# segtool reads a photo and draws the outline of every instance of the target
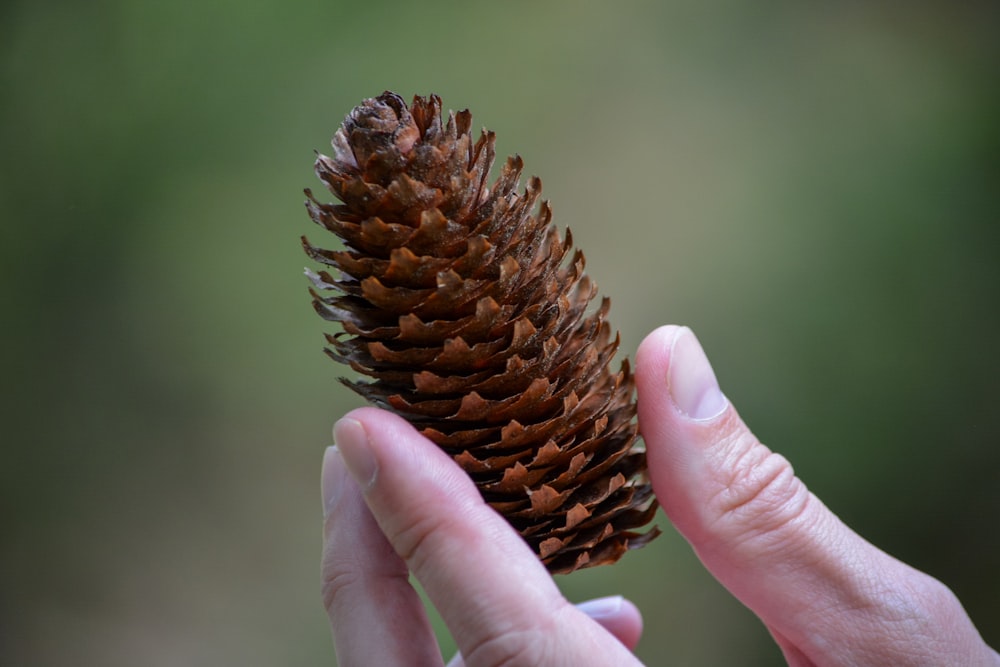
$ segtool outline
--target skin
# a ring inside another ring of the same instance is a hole
[[[672,523],[688,540],[707,569],[763,621],[792,667],[867,665],[929,665],[1000,666],[1000,656],[985,644],[957,599],[943,584],[880,551],[844,525],[795,475],[788,461],[759,443],[721,392],[697,339],[687,328],[666,326],[648,335],[635,358],[640,427],[647,447],[650,475],[656,494]],[[483,503],[472,483],[452,461],[401,418],[374,408],[363,408],[347,414],[334,428],[335,446],[327,450],[322,474],[325,517],[322,586],[340,665],[420,666],[444,664],[420,599],[408,581],[411,574],[419,581],[461,650],[448,667],[585,666],[640,665],[632,652],[643,630],[637,607],[617,596],[575,606],[565,600],[540,562],[504,520]]]

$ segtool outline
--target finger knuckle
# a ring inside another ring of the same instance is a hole
[[[321,590],[322,600],[325,608],[330,613],[337,608],[338,600],[348,590],[359,585],[360,578],[358,573],[347,568],[328,566],[325,562],[323,570],[323,576]]]
[[[338,559],[334,561],[324,557],[322,570],[321,597],[325,608],[331,617],[338,613],[348,613],[357,606],[357,600],[379,594],[384,591],[401,591],[409,588],[409,573],[404,565],[399,560],[391,560],[387,562],[362,562],[361,558]]]
[[[503,632],[485,637],[463,653],[467,667],[533,667],[538,665],[553,664],[546,658],[545,649],[548,643],[537,628],[512,628]]]
[[[431,553],[434,549],[446,548],[445,541],[436,539],[448,531],[456,531],[456,525],[437,513],[415,513],[411,521],[400,524],[394,535],[388,537],[398,555],[415,571],[419,572],[425,562],[436,561],[438,557]]]
[[[809,503],[809,494],[804,484],[797,478],[789,461],[785,457],[754,441],[750,443],[736,443],[730,450],[730,461],[722,465],[718,489],[710,504],[717,521],[723,521],[735,525],[739,530],[755,534],[772,532],[792,523],[804,514]]]

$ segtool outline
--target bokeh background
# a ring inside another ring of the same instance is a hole
[[[521,153],[529,173],[541,175],[559,227],[570,226],[602,291],[613,297],[612,317],[630,356],[645,333],[667,321],[695,328],[727,392],[759,436],[788,457],[811,488],[863,535],[953,587],[989,642],[1000,645],[1000,205],[1000,14],[995,3],[569,1],[492,3],[182,0],[12,1],[0,7],[0,291],[2,418],[0,476],[0,664],[7,666],[325,665],[334,663],[317,584],[320,535],[319,466],[333,420],[360,401],[335,381],[340,370],[321,353],[324,324],[309,307],[299,235],[331,243],[302,210],[302,187],[317,187],[310,165],[351,106],[384,90],[441,95],[447,108],[471,108],[475,123],[497,131],[499,154]],[[764,628],[701,569],[684,541],[669,529],[664,537],[616,565],[558,579],[571,600],[622,592],[645,610],[648,630],[638,653],[651,665],[781,664]]]

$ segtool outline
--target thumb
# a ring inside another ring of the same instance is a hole
[[[719,387],[710,364],[694,334],[688,328],[669,326],[655,330],[640,345],[636,359],[639,424],[646,446],[650,474],[655,493],[675,527],[687,538],[708,570],[763,620],[792,664],[916,664],[983,664],[995,656],[981,640],[955,597],[942,584],[883,553],[848,528],[810,492],[796,476],[789,462],[760,443],[744,424]]]

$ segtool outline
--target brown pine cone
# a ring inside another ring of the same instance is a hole
[[[324,319],[341,323],[343,332],[327,336],[327,354],[371,379],[342,382],[375,404],[402,415],[451,456],[475,482],[486,502],[510,521],[553,574],[617,561],[627,549],[642,547],[660,533],[656,527],[642,533],[635,531],[651,521],[657,506],[645,477],[646,455],[636,441],[634,381],[626,360],[617,374],[608,369],[619,343],[606,320],[610,299],[588,310],[597,288],[584,272],[584,255],[556,232],[547,201],[535,206],[542,188],[539,178],[531,177],[523,194],[517,193],[522,159],[509,157],[492,189],[486,183],[494,158],[494,133],[485,131],[473,142],[468,110],[442,117],[440,98],[416,96],[409,108],[400,96],[389,91],[354,108],[333,138],[333,157],[319,155],[314,170],[342,205],[320,203],[306,190],[310,218],[342,239],[346,250],[323,250],[302,239],[307,255],[340,275],[309,271],[314,307]]]

